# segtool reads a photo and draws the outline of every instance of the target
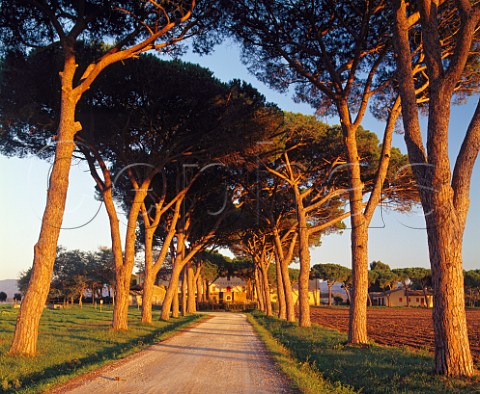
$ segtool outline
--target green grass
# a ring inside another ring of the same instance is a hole
[[[299,365],[308,364],[309,368],[328,382],[333,387],[332,391],[319,391],[315,392],[345,392],[349,389],[364,393],[469,393],[480,393],[480,378],[458,380],[442,378],[433,374],[433,359],[430,353],[410,350],[406,348],[381,346],[373,344],[363,348],[346,346],[346,335],[337,331],[314,325],[309,328],[301,328],[294,324],[267,317],[260,313],[255,312],[251,315],[258,323],[273,336],[280,345],[286,349]]]
[[[0,392],[37,393],[46,391],[53,386],[65,382],[74,377],[132,353],[172,335],[180,328],[200,318],[198,315],[172,320],[168,322],[154,321],[152,325],[145,325],[140,323],[140,312],[136,309],[129,309],[129,330],[124,332],[114,332],[110,327],[112,312],[105,306],[102,311],[86,305],[83,309],[75,308],[59,310],[45,310],[41,320],[38,347],[38,356],[33,358],[23,357],[12,357],[6,355],[12,340],[17,311],[3,305],[0,309]]]
[[[247,315],[248,319],[262,340],[265,344],[267,349],[273,357],[275,362],[290,380],[294,391],[309,394],[332,393],[339,393],[346,394],[355,393],[356,391],[349,387],[337,382],[333,384],[324,378],[321,373],[307,362],[301,362],[293,357],[291,352],[284,346],[279,343],[262,323],[258,315],[256,313]]]

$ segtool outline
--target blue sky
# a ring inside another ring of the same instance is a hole
[[[0,265],[0,280],[17,278],[19,272],[31,266],[33,259],[33,247],[37,239],[45,201],[50,163],[34,158],[27,159],[7,158],[0,156],[0,174],[3,191],[1,196]],[[406,214],[391,213],[378,208],[369,231],[369,261],[381,260],[392,267],[429,266],[427,239],[421,210]],[[108,219],[102,204],[93,198],[94,184],[84,163],[79,162],[72,166],[67,206],[59,244],[71,249],[94,250],[100,246],[110,246]],[[314,110],[306,104],[294,103],[290,96],[270,90],[252,77],[240,61],[238,48],[233,44],[220,46],[212,56],[197,57],[191,54],[183,58],[211,69],[217,78],[226,81],[236,78],[248,81],[266,96],[267,100],[275,103],[284,110],[312,115]],[[464,269],[480,268],[478,256],[480,235],[480,166],[477,162],[472,181],[471,204],[464,241]],[[331,235],[323,238],[321,247],[312,249],[312,264],[330,262],[350,266],[350,231],[346,230],[341,234]],[[449,149],[452,157],[456,157],[466,128],[475,108],[478,97],[474,97],[467,105],[453,108],[450,130],[451,136]],[[384,126],[368,115],[362,126],[376,132],[382,132]],[[403,136],[395,135],[393,144],[405,152]],[[336,119],[320,119],[331,124],[339,123]]]

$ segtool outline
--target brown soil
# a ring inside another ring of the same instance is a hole
[[[434,338],[432,322],[432,309],[416,308],[369,308],[367,316],[367,327],[369,337],[377,343],[386,345],[397,346],[406,346],[434,351]],[[311,309],[311,316],[312,322],[327,327],[336,329],[343,332],[348,332],[348,320],[349,312],[347,308],[337,308],[321,307]],[[473,356],[476,362],[480,362],[480,310],[467,310],[467,316],[470,344]]]

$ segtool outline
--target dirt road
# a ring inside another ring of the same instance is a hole
[[[114,365],[102,369],[91,378],[63,388],[60,392],[80,394],[107,393],[190,393],[201,394],[226,392],[239,393],[287,393],[292,392],[285,378],[276,369],[265,349],[263,344],[257,337],[244,315],[231,313],[217,313],[210,319],[170,339],[153,346]]]

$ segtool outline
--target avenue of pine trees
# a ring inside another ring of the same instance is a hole
[[[96,196],[103,202],[110,222],[112,265],[115,272],[115,303],[112,325],[115,330],[128,330],[128,297],[136,250],[143,247],[145,276],[142,322],[151,322],[152,283],[167,259],[173,268],[161,315],[164,320],[177,313],[178,280],[182,274],[190,289],[195,288],[198,255],[213,246],[229,247],[236,256],[253,261],[260,295],[268,288],[268,268],[275,263],[280,318],[296,321],[288,266],[295,258],[299,263],[299,326],[309,327],[308,279],[310,274],[310,246],[320,244],[321,237],[350,225],[352,258],[349,343],[364,344],[368,341],[366,318],[369,281],[368,258],[368,228],[378,204],[404,211],[420,203],[425,213],[434,297],[435,372],[449,376],[472,376],[475,372],[467,336],[461,245],[468,211],[471,173],[480,147],[480,105],[463,131],[463,143],[457,158],[449,158],[448,143],[451,102],[478,93],[478,44],[480,5],[477,1],[301,1],[222,0],[146,2],[142,1],[13,1],[2,3],[0,12],[1,66],[1,153],[22,156],[37,152],[53,162],[46,204],[29,282],[18,317],[10,355],[36,355],[38,326],[49,291],[67,194],[71,160],[85,160],[96,183]],[[283,92],[293,86],[296,98],[311,105],[318,114],[337,118],[339,126],[328,126],[309,116],[284,113],[263,98],[254,87],[237,80],[222,84],[206,69],[179,61],[166,62],[147,52],[181,54],[186,44],[205,54],[226,38],[240,43],[248,69],[260,80]],[[381,140],[360,125],[369,109],[384,125]],[[408,156],[391,146],[395,125],[402,123]],[[421,134],[419,114],[428,116],[427,134]],[[121,212],[126,214],[127,230],[123,238],[119,225]],[[267,296],[260,305],[269,314],[273,313]],[[192,296],[185,308],[191,311],[195,304]]]

